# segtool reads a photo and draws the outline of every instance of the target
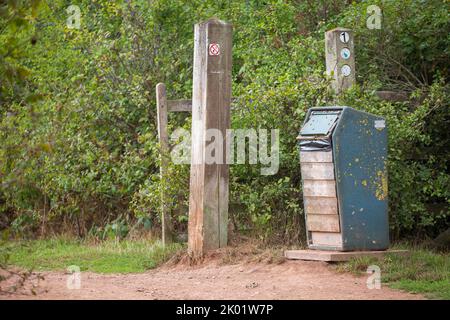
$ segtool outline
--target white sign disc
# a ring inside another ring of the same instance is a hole
[[[341,32],[339,36],[341,42],[344,43],[348,43],[350,39],[350,37],[348,33],[349,32]]]
[[[341,57],[346,60],[347,59],[349,59],[351,54],[349,49],[347,48],[343,48],[340,53]]]
[[[351,73],[351,67],[348,65],[343,65],[341,68],[341,74],[345,77],[349,76]]]

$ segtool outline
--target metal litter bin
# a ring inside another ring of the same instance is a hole
[[[327,107],[311,108],[308,112],[299,136],[300,158],[308,244],[310,249],[346,251],[363,250],[386,250],[389,245],[388,205],[387,190],[387,130],[383,118],[348,107],[335,106]]]

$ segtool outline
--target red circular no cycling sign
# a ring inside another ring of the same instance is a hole
[[[220,47],[218,43],[213,43],[209,44],[209,55],[213,56],[217,56],[220,55]]]

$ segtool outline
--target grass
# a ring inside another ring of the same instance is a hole
[[[81,271],[89,271],[99,273],[135,273],[142,272],[156,267],[163,263],[183,247],[179,244],[174,244],[164,247],[159,241],[141,240],[123,240],[121,241],[109,240],[98,243],[94,243],[87,241],[79,241],[71,239],[50,239],[46,240],[23,241],[10,243],[8,264],[26,268],[31,268],[36,271],[61,270],[66,270],[68,266],[75,265],[79,267]]]
[[[349,271],[356,274],[366,274],[367,267],[370,265],[379,265],[381,272],[381,282],[392,288],[404,290],[413,293],[422,293],[427,297],[433,299],[441,299],[450,300],[450,254],[437,253],[418,247],[403,247],[403,249],[408,249],[411,253],[406,256],[388,255],[381,259],[371,258],[358,258],[337,266],[338,271]]]

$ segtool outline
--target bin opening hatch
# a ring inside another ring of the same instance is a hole
[[[310,116],[308,120],[301,130],[299,135],[328,135],[332,129],[338,118],[340,114],[340,111],[312,111]]]

